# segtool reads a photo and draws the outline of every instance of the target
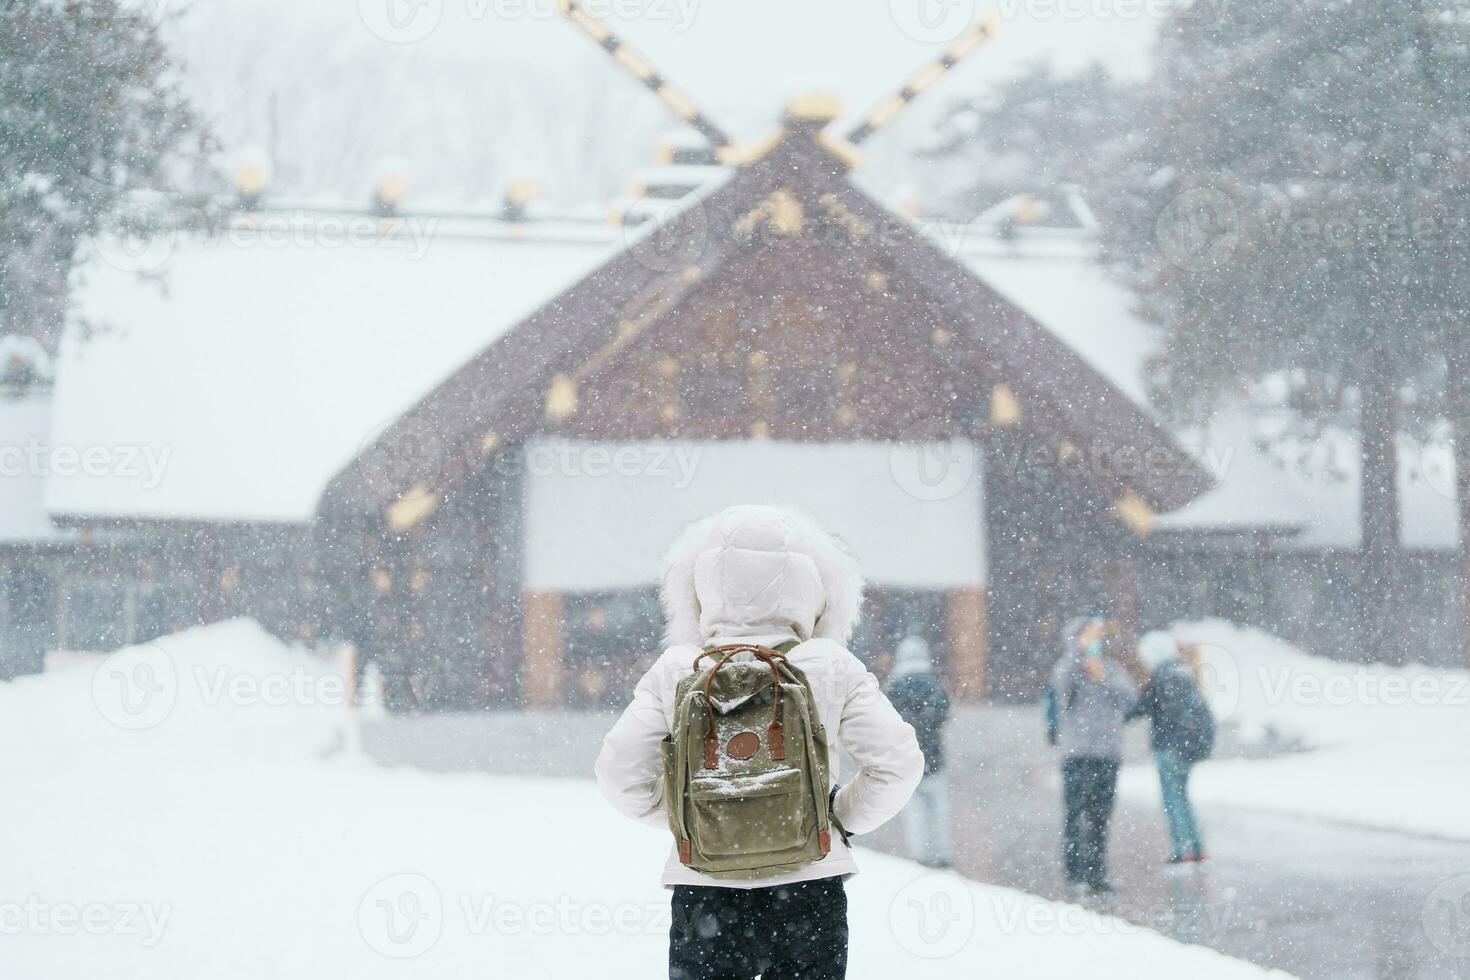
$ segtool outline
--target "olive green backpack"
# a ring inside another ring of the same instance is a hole
[[[753,879],[797,870],[823,858],[830,851],[829,764],[825,738],[809,681],[781,650],[750,644],[732,644],[704,650],[694,662],[691,674],[677,684],[673,730],[661,743],[668,817],[683,865],[716,878]],[[739,653],[751,653],[752,661],[732,660]],[[701,672],[699,664],[708,657],[713,663]]]

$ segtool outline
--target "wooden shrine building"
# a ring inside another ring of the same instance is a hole
[[[1057,337],[997,293],[914,223],[885,209],[848,180],[861,140],[883,115],[843,138],[828,131],[839,110],[830,98],[795,99],[776,133],[756,145],[736,146],[686,104],[685,118],[708,137],[729,175],[631,231],[623,248],[491,343],[381,433],[328,486],[318,510],[318,534],[341,629],[430,706],[617,701],[658,648],[657,557],[681,525],[734,502],[795,503],[848,539],[871,583],[867,619],[855,645],[863,656],[879,656],[907,632],[927,634],[953,687],[964,696],[1030,697],[1057,650],[1057,624],[1071,613],[1106,607],[1129,629],[1137,610],[1136,561],[1155,514],[1179,508],[1209,488],[1210,481],[1158,423]],[[582,26],[612,52],[619,43],[591,21]],[[644,80],[675,106],[679,98],[655,75]]]

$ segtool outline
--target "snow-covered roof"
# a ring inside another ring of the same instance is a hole
[[[1133,313],[1133,296],[1106,275],[1083,239],[1060,237],[1022,246],[992,247],[982,241],[967,245],[960,255],[976,275],[1077,352],[1090,365],[1139,408],[1153,413],[1142,378],[1145,361],[1156,346],[1155,331]]]
[[[0,397],[0,543],[37,542],[60,540],[70,535],[50,523],[43,505],[43,495],[50,459],[50,443],[51,399],[48,391],[36,391],[25,395]]]
[[[1205,429],[1181,433],[1181,441],[1217,479],[1217,487],[1180,510],[1161,517],[1160,528],[1222,530],[1253,528],[1297,529],[1298,533],[1282,542],[1283,548],[1356,548],[1361,542],[1360,503],[1361,496],[1358,441],[1355,434],[1331,429],[1309,446],[1289,450],[1261,441],[1273,421],[1238,405],[1221,411]],[[1450,550],[1458,546],[1453,453],[1443,442],[1425,445],[1403,437],[1399,447],[1399,487],[1403,545],[1417,549]]]
[[[618,229],[494,226],[406,219],[396,224],[356,218],[329,225],[321,214],[286,219],[234,220],[227,233],[182,235],[148,256],[152,277],[139,277],[136,259],[103,244],[84,266],[74,298],[72,328],[64,342],[55,393],[53,440],[58,444],[129,446],[167,455],[167,468],[153,487],[108,473],[49,479],[44,502],[52,514],[78,517],[302,522],[310,520],[327,481],[393,420],[472,356],[561,289],[582,277],[623,240]],[[101,332],[83,341],[80,324]]]
[[[1215,478],[1216,487],[1178,511],[1160,516],[1160,529],[1222,530],[1265,529],[1292,533],[1282,546],[1301,548],[1354,548],[1360,543],[1360,493],[1356,436],[1331,430],[1309,449],[1305,465],[1283,459],[1282,451],[1261,445],[1270,422],[1240,405],[1222,409],[1208,427],[1177,431],[1177,442]],[[1135,404],[1153,414],[1144,383],[1144,369],[1158,342],[1158,332],[1135,313],[1135,298],[1097,263],[1091,233],[1043,226],[1027,229],[1018,240],[997,240],[992,227],[978,221],[959,231],[935,225],[929,233],[940,242],[947,241],[979,277],[1069,345]],[[1400,481],[1403,544],[1410,548],[1453,549],[1458,543],[1452,452],[1443,444],[1423,446],[1405,438],[1401,444]]]
[[[326,484],[391,422],[512,326],[592,270],[635,234],[593,222],[511,224],[477,218],[403,218],[391,239],[372,218],[367,236],[350,240],[343,230],[366,220],[360,215],[326,231],[322,216],[302,210],[280,224],[234,221],[225,233],[183,235],[139,258],[102,246],[84,267],[57,376],[52,442],[136,454],[159,473],[104,468],[8,482],[6,492],[33,503],[9,508],[24,535],[55,534],[37,504],[41,496],[50,515],[94,519],[138,518],[304,522],[311,519]],[[1157,334],[1135,314],[1133,296],[1099,267],[1090,230],[1035,225],[1004,239],[984,222],[952,227],[925,221],[924,232],[1077,353],[1133,405],[1152,413],[1142,377]],[[1259,427],[1242,409],[1223,412],[1207,429],[1177,432],[1177,441],[1216,478],[1217,487],[1159,522],[1162,529],[1266,529],[1292,532],[1290,547],[1352,547],[1358,542],[1358,491],[1352,437],[1336,432],[1322,448],[1338,465],[1295,467],[1259,445]],[[1406,545],[1450,549],[1457,540],[1449,450],[1405,445],[1401,480]],[[44,432],[43,404],[0,402],[0,424]],[[147,278],[132,271],[142,258],[156,266]],[[83,341],[82,323],[102,332]]]

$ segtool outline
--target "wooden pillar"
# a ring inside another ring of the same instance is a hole
[[[554,592],[527,592],[524,598],[523,630],[522,701],[527,706],[561,706],[564,663],[562,626],[563,616],[563,596]]]
[[[976,701],[983,699],[988,692],[988,646],[987,595],[983,586],[951,590],[946,601],[947,632],[951,682],[956,696],[961,700]]]
[[[486,704],[518,703],[525,697],[521,680],[525,650],[525,528],[526,522],[524,465],[486,465],[478,478],[483,481],[482,496],[475,510],[486,602],[482,605],[481,633],[486,671],[484,690]],[[500,445],[498,434],[487,433],[484,444],[498,447],[498,453],[520,454],[520,444]]]
[[[1140,629],[1138,568],[1135,560],[1124,559],[1108,563],[1105,574],[1111,618],[1116,631],[1114,635],[1118,657],[1136,678],[1143,677],[1143,668],[1137,657],[1137,652]]]

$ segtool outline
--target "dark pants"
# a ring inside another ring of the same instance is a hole
[[[1068,758],[1063,765],[1064,817],[1063,858],[1066,877],[1069,882],[1100,885],[1106,882],[1106,852],[1110,819],[1113,811],[1119,767],[1118,760],[1098,758]]]
[[[832,877],[784,886],[750,889],[682,885],[673,887],[669,964],[670,980],[753,980],[758,975],[764,980],[840,980],[845,977],[848,945],[847,902],[841,877]]]

